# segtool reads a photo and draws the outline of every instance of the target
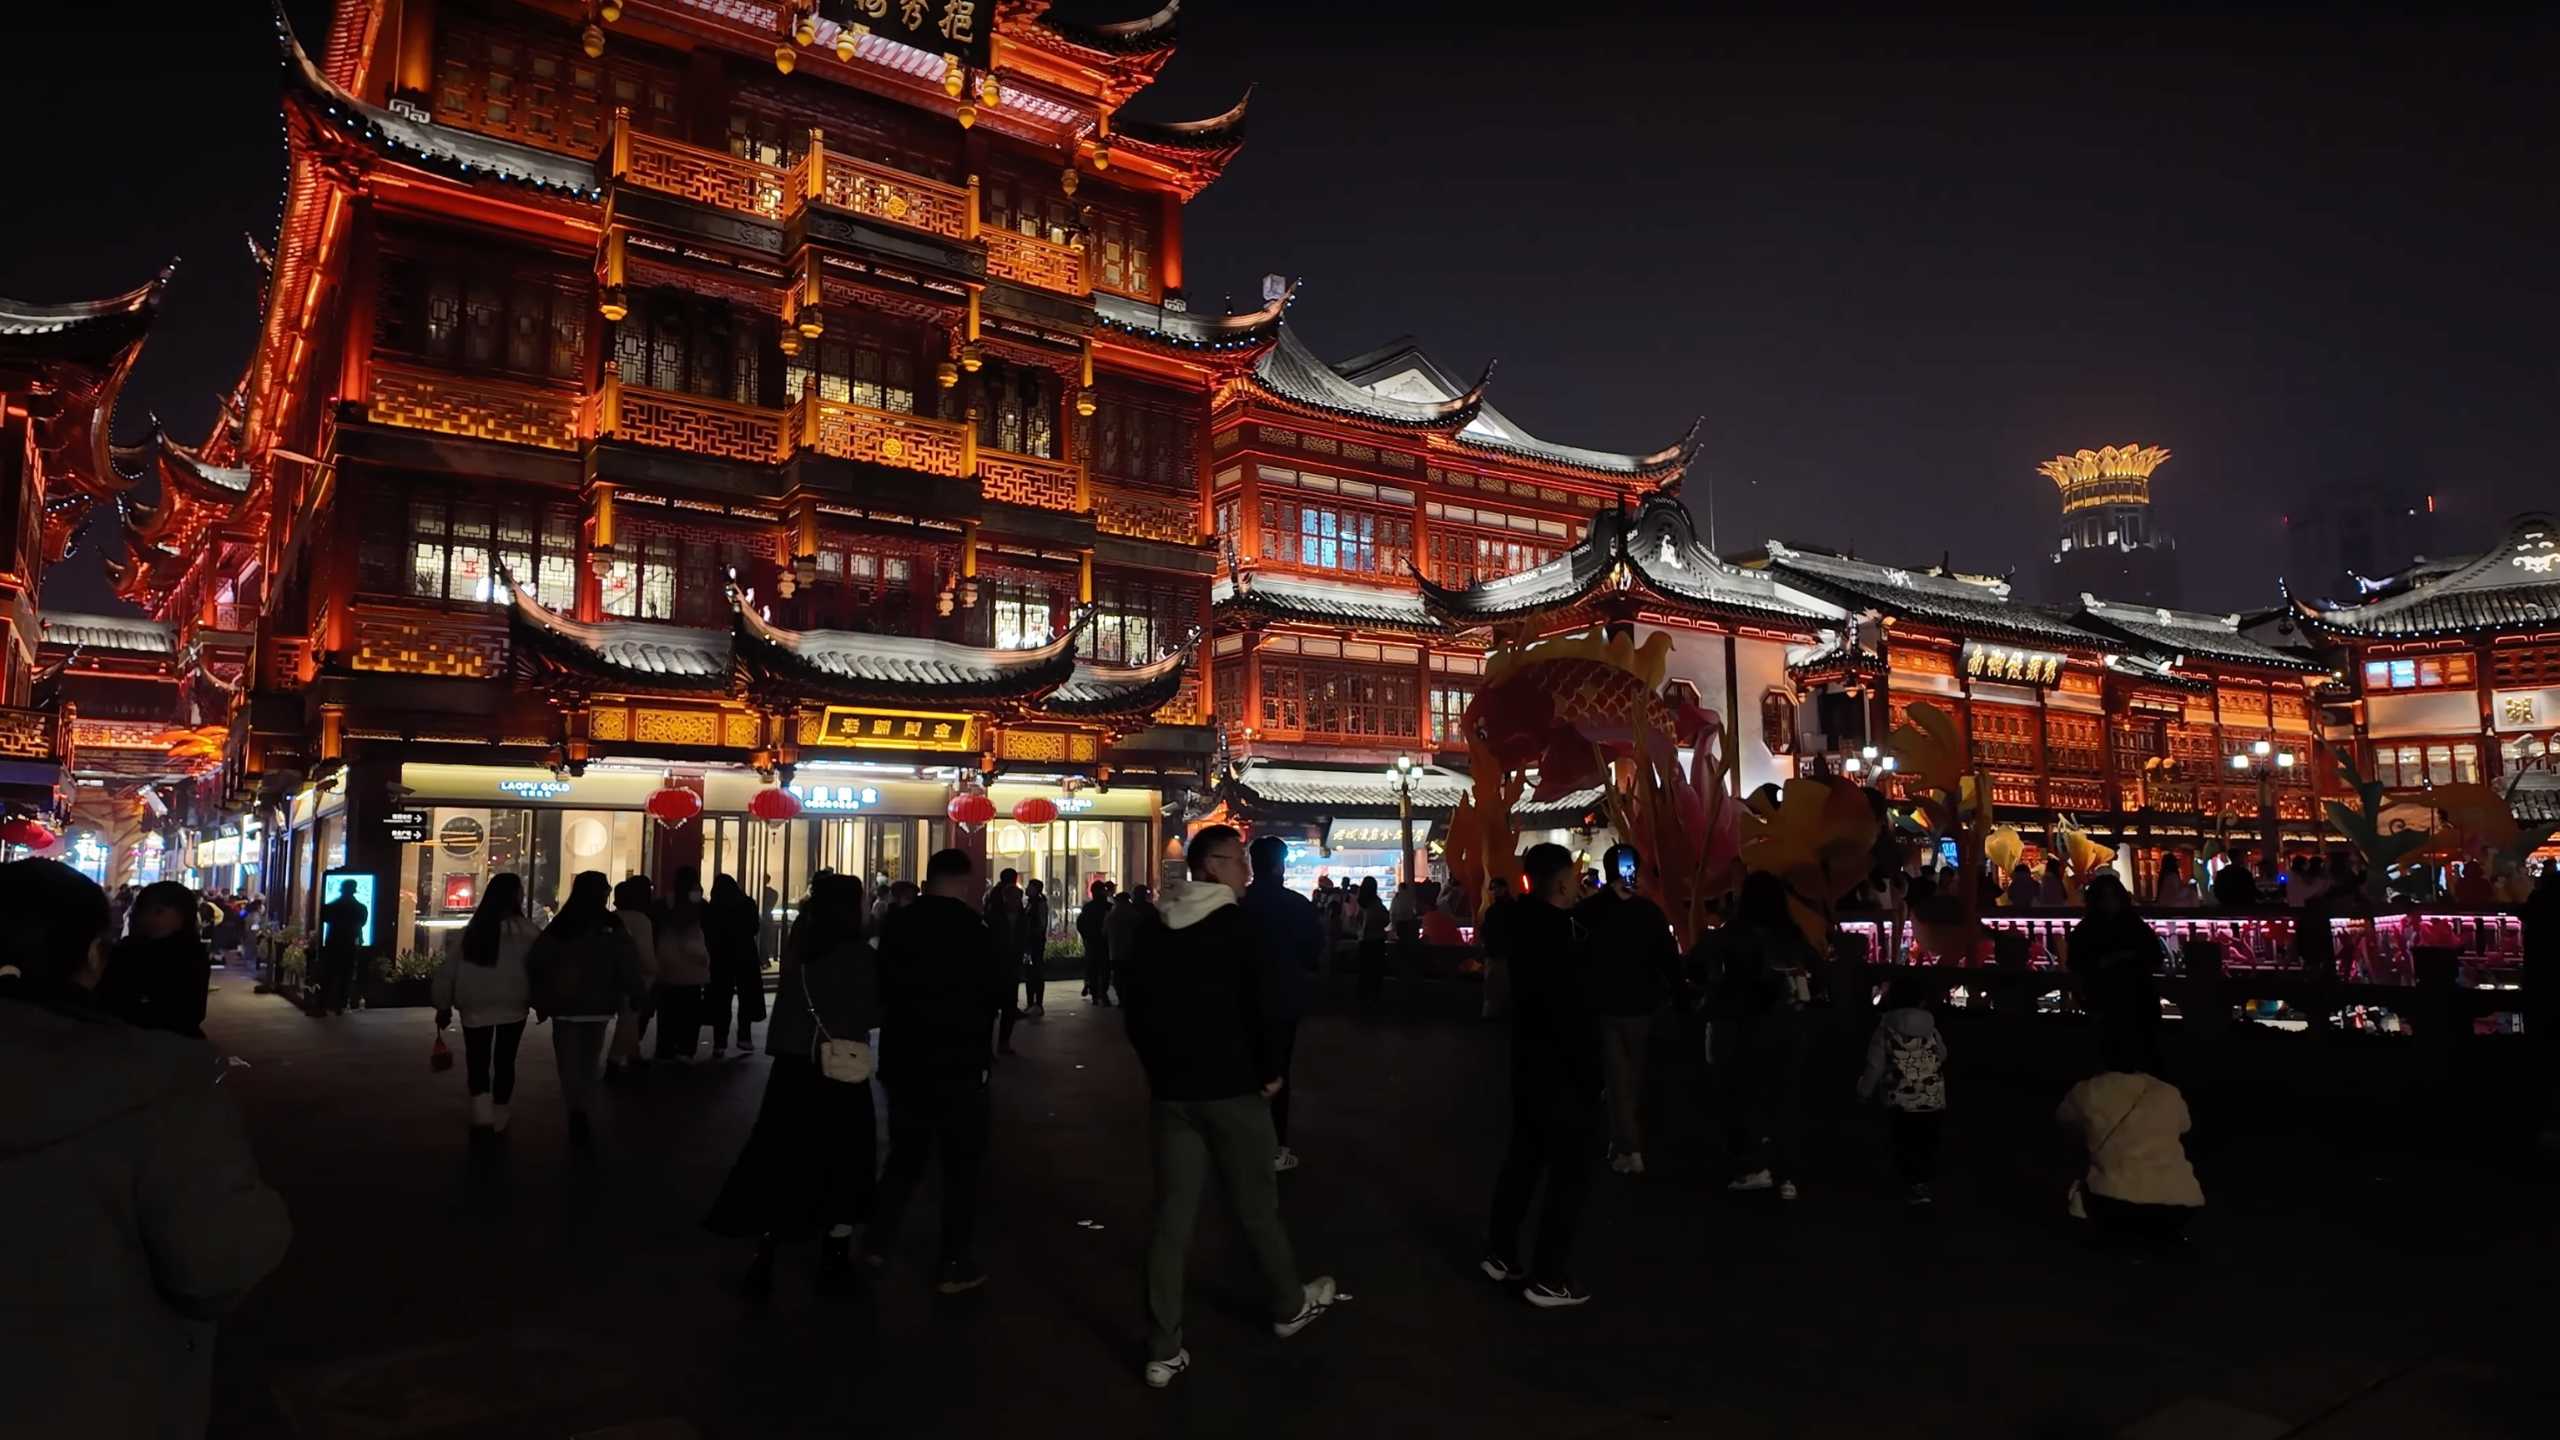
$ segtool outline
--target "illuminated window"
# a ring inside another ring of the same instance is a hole
[[[1474,686],[1437,678],[1430,693],[1430,735],[1436,743],[1457,743],[1464,740],[1459,722],[1475,693]]]
[[[579,380],[585,373],[586,318],[593,306],[587,280],[532,268],[532,259],[511,267],[504,259],[394,250],[381,259],[373,341],[380,349],[445,367],[501,371],[538,378]]]
[[[571,508],[521,503],[456,502],[442,495],[419,495],[389,511],[370,510],[358,551],[359,589],[368,594],[400,594],[413,599],[477,605],[505,603],[508,598],[498,581],[499,565],[518,583],[533,585],[538,602],[565,611],[576,605],[577,521]]]
[[[1362,575],[1402,576],[1411,555],[1411,520],[1406,516],[1268,497],[1261,501],[1261,557],[1292,566]]]
[[[1054,600],[1048,588],[1035,582],[1002,578],[988,584],[992,621],[992,644],[999,649],[1030,649],[1047,644],[1056,637],[1052,623]]]
[[[1197,610],[1196,594],[1181,587],[1113,578],[1096,582],[1094,616],[1080,644],[1079,654],[1090,661],[1136,665],[1157,659],[1189,636]]]
[[[1059,458],[1058,423],[1061,386],[1057,376],[1047,371],[989,361],[980,372],[979,414],[979,444],[994,449],[1043,458]]]
[[[800,354],[786,362],[784,403],[798,400],[814,373],[821,398],[901,414],[918,413],[918,377],[927,340],[920,328],[865,315],[831,326],[827,337],[804,343]]]
[[[2472,656],[2464,653],[2449,653],[2401,659],[2368,661],[2364,667],[2367,690],[2427,688],[2470,687],[2474,682],[2475,670]]]
[[[1411,670],[1310,663],[1265,656],[1261,664],[1262,686],[1261,724],[1265,729],[1334,738],[1403,740],[1414,736],[1422,720],[1417,676]]]
[[[630,313],[613,327],[613,352],[623,384],[749,404],[762,404],[763,351],[773,343],[768,324],[759,318],[736,313],[723,303],[668,290],[647,290],[630,296]]]
[[[678,74],[673,69],[644,63],[618,51],[592,62],[577,54],[575,30],[563,26],[538,32],[499,26],[446,11],[436,38],[436,83],[431,110],[438,124],[518,139],[547,149],[588,156],[598,153],[609,130],[614,105],[629,106],[636,128],[656,134],[676,131]]]

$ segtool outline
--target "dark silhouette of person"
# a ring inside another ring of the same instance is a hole
[[[349,1003],[369,911],[356,897],[357,885],[354,880],[342,880],[337,897],[321,910],[322,938],[323,1004],[330,1014],[343,1014]]]

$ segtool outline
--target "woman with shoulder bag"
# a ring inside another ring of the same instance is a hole
[[[847,1294],[855,1277],[849,1249],[854,1225],[868,1213],[876,1175],[869,1036],[880,1020],[875,952],[864,942],[863,886],[851,876],[827,875],[815,883],[785,947],[765,1043],[773,1064],[760,1110],[747,1142],[705,1223],[714,1233],[757,1242],[742,1288],[754,1300],[771,1294],[776,1246],[783,1241],[816,1240],[819,1246],[818,1289],[825,1294]]]
[[[449,945],[431,984],[436,1026],[441,1033],[459,1011],[464,1033],[467,1086],[471,1099],[473,1129],[499,1133],[506,1131],[518,1055],[531,998],[525,959],[540,932],[524,914],[522,879],[511,872],[493,876],[470,920]]]

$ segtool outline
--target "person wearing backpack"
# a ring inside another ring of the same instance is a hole
[[[1858,1089],[1860,1100],[1879,1099],[1888,1113],[1892,1150],[1908,1206],[1929,1206],[1946,1101],[1944,1071],[1949,1049],[1928,1007],[1929,989],[1917,976],[1903,975],[1890,982],[1885,1009],[1872,1035]]]

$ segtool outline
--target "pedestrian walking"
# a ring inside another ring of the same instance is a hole
[[[1290,1338],[1323,1315],[1337,1293],[1332,1276],[1303,1281],[1278,1211],[1272,1101],[1285,1090],[1281,1024],[1264,1009],[1270,992],[1254,917],[1239,904],[1254,878],[1237,830],[1210,825],[1193,837],[1186,855],[1187,883],[1169,892],[1159,921],[1141,931],[1123,982],[1128,1034],[1148,1080],[1155,1189],[1153,1224],[1147,1259],[1148,1357],[1143,1376],[1151,1387],[1164,1388],[1190,1366],[1183,1330],[1186,1260],[1202,1194],[1215,1169],[1262,1276],[1275,1334]]]
[[[1021,940],[1025,918],[1023,893],[1016,870],[1008,867],[1000,872],[998,883],[988,891],[981,908],[985,924],[997,947],[1007,957],[1007,982],[998,1033],[997,1053],[1004,1055],[1016,1054],[1012,1044],[1013,1031],[1025,1012],[1018,1004]]]
[[[821,1294],[849,1294],[856,1276],[850,1255],[851,1235],[870,1207],[875,1181],[876,1132],[870,1079],[875,1061],[867,1038],[880,1021],[877,959],[865,940],[863,886],[852,876],[829,875],[814,882],[784,948],[765,1049],[774,1061],[754,1126],[705,1224],[716,1234],[757,1243],[741,1288],[750,1299],[770,1295],[778,1243],[815,1241],[819,1247],[817,1286]]]
[[[1727,1189],[1744,1192],[1775,1189],[1783,1201],[1797,1199],[1803,1107],[1802,1086],[1808,1038],[1804,1012],[1810,998],[1810,974],[1818,957],[1795,924],[1783,880],[1772,873],[1747,873],[1732,920],[1710,944],[1710,1056],[1727,1103],[1729,1141],[1740,1172]]]
[[[1251,884],[1243,892],[1240,908],[1251,925],[1262,989],[1259,1001],[1264,1021],[1269,1025],[1280,1088],[1270,1099],[1270,1116],[1276,1144],[1273,1168],[1280,1173],[1296,1169],[1301,1161],[1288,1143],[1294,1086],[1290,1081],[1298,1025],[1312,1007],[1314,970],[1322,957],[1323,931],[1312,901],[1286,886],[1287,842],[1279,836],[1258,837],[1251,847]]]
[[[1051,916],[1051,905],[1042,880],[1034,878],[1026,886],[1020,943],[1023,969],[1024,1009],[1033,1016],[1045,1016],[1045,962]]]
[[[1478,921],[1477,938],[1484,966],[1481,1018],[1488,1021],[1504,1017],[1509,1013],[1510,974],[1509,957],[1509,926],[1513,908],[1521,900],[1515,888],[1506,883],[1496,888]]]
[[[889,1098],[890,1148],[865,1246],[868,1263],[880,1265],[892,1249],[913,1189],[936,1150],[940,1157],[941,1227],[936,1289],[947,1295],[971,1290],[986,1283],[973,1253],[978,1197],[990,1142],[990,1030],[1009,1004],[1019,953],[997,942],[976,903],[976,866],[965,850],[945,849],[928,859],[924,894],[885,919],[880,939],[880,1076]]]
[[[641,980],[641,993],[618,1013],[611,1037],[606,1072],[607,1079],[635,1077],[647,1062],[640,1051],[644,1034],[658,1003],[660,974],[655,938],[654,897],[650,881],[634,874],[614,887],[614,916],[635,948]]]
[[[1141,885],[1116,896],[1106,924],[1107,947],[1111,960],[1111,988],[1117,989],[1124,964],[1133,954],[1137,936],[1149,925],[1155,922],[1156,914],[1151,888]]]
[[[2049,902],[2044,898],[2034,870],[2022,860],[2012,868],[2009,884],[2004,900],[2008,907],[2016,909],[2034,908]]]
[[[705,1015],[709,1027],[713,1059],[725,1059],[729,1048],[731,1016],[734,1012],[736,1048],[741,1056],[753,1054],[753,1026],[767,1016],[762,979],[763,963],[761,949],[762,918],[756,904],[733,876],[717,874],[701,915],[702,933],[709,960]]]
[[[1857,1090],[1860,1100],[1876,1099],[1887,1111],[1892,1153],[1908,1206],[1931,1205],[1946,1102],[1945,1071],[1949,1050],[1929,1006],[1931,991],[1924,980],[1903,974],[1888,985],[1885,1008],[1872,1035]]]
[[[283,1201],[261,1179],[223,1079],[226,1064],[204,1039],[124,1024],[95,1003],[112,915],[103,890],[55,860],[25,859],[0,869],[0,1093],[0,1354],[0,1432],[26,1437],[174,1437],[207,1433],[217,1322],[282,1261],[291,1233]]]
[[[687,867],[676,872],[671,900],[655,920],[653,940],[659,975],[656,989],[658,1034],[657,1059],[689,1064],[693,1061],[708,1003],[708,989],[713,973],[708,941],[703,929],[703,899],[696,870]]]
[[[352,880],[341,880],[337,897],[321,908],[321,984],[320,1007],[332,1015],[343,1015],[353,999],[352,992],[362,957],[370,910],[357,897],[358,884]]]
[[[466,1081],[473,1129],[498,1134],[507,1130],[518,1052],[532,998],[526,959],[540,932],[524,913],[523,883],[517,874],[501,872],[490,879],[469,921],[447,946],[431,985],[436,1027],[441,1034],[459,1012],[464,1038]]]
[[[1600,1105],[1603,1082],[1599,1021],[1591,1001],[1585,940],[1570,910],[1581,890],[1571,854],[1563,846],[1543,842],[1522,857],[1530,893],[1510,911],[1511,1007],[1511,1129],[1504,1160],[1495,1183],[1482,1271],[1498,1284],[1525,1279],[1524,1299],[1541,1308],[1579,1307],[1591,1298],[1571,1277],[1571,1252],[1602,1136]],[[1542,1179],[1546,1191],[1528,1265],[1521,1264],[1520,1235]]]
[[[130,933],[113,943],[105,971],[93,993],[98,1006],[135,1026],[199,1038],[207,1004],[209,956],[197,928],[195,896],[181,883],[162,881],[141,889],[130,908]]]
[[[568,899],[528,951],[526,967],[532,1001],[538,1016],[552,1025],[554,1050],[571,1143],[583,1149],[592,1143],[592,1114],[606,1030],[627,1002],[636,1001],[642,994],[637,950],[607,907],[610,886],[603,872],[587,871],[575,875]]]
[[[1110,967],[1107,930],[1114,887],[1111,881],[1096,879],[1089,888],[1088,899],[1079,911],[1076,923],[1085,958],[1084,998],[1091,1004],[1109,1005]]]
[[[1381,901],[1375,877],[1364,877],[1356,895],[1358,995],[1364,1005],[1373,1004],[1381,998],[1387,970],[1387,944],[1390,928],[1389,908]]]
[[[1680,957],[1668,920],[1655,902],[1637,892],[1642,857],[1635,846],[1620,844],[1607,851],[1602,871],[1607,880],[1599,893],[1577,906],[1576,919],[1589,939],[1591,995],[1600,1020],[1609,1110],[1611,1169],[1618,1174],[1645,1174],[1642,1118],[1650,1040],[1658,1013],[1667,1006],[1679,979]]]

